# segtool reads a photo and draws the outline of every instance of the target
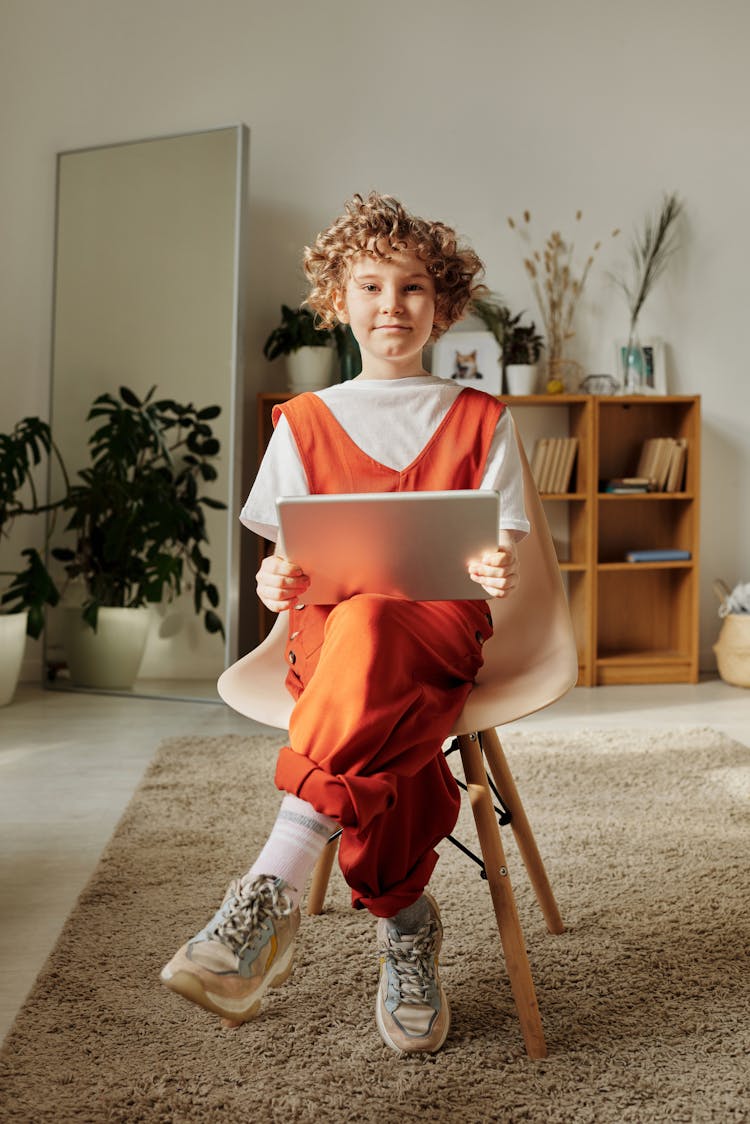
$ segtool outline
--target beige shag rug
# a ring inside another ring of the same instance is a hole
[[[295,971],[286,986],[272,993],[259,1020],[233,1032],[161,987],[158,971],[179,944],[203,925],[232,875],[244,869],[275,817],[278,797],[271,780],[277,742],[268,738],[178,738],[163,742],[29,997],[0,1055],[0,1120],[31,1122],[323,1122],[415,1121],[462,1122],[736,1122],[749,1120],[750,948],[749,832],[750,752],[709,729],[684,728],[667,735],[629,730],[555,735],[515,733],[505,743],[568,927],[561,937],[547,934],[508,832],[507,848],[551,1056],[541,1063],[526,1059],[497,941],[487,890],[472,864],[447,844],[431,885],[442,905],[446,934],[442,971],[454,1014],[446,1048],[436,1057],[400,1059],[380,1043],[373,1017],[376,966],[373,919],[350,909],[342,878],[334,874],[327,913],[303,922]],[[459,835],[472,840],[471,813],[464,813]]]

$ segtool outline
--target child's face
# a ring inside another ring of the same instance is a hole
[[[432,333],[435,309],[435,285],[424,264],[411,250],[393,254],[389,261],[362,255],[355,258],[343,292],[337,295],[334,302],[340,321],[349,324],[362,352],[364,374],[403,375],[422,372],[422,351]]]

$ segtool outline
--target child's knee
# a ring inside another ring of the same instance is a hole
[[[350,629],[360,636],[367,632],[379,633],[387,629],[400,626],[404,616],[404,606],[411,604],[403,599],[377,594],[364,594],[357,594],[338,604],[332,611],[329,618],[329,625],[342,629]]]

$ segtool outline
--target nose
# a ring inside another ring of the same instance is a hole
[[[390,285],[383,288],[381,296],[381,309],[384,314],[399,314],[402,310],[399,287]]]

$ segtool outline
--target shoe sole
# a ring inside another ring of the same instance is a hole
[[[200,977],[182,969],[172,974],[165,966],[160,975],[160,980],[169,989],[206,1010],[216,1014],[232,1023],[236,1024],[252,1020],[260,1014],[263,998],[269,988],[277,988],[283,985],[291,974],[293,966],[293,946],[290,947],[285,955],[280,959],[270,975],[264,978],[249,1000],[233,1000],[209,991]]]

